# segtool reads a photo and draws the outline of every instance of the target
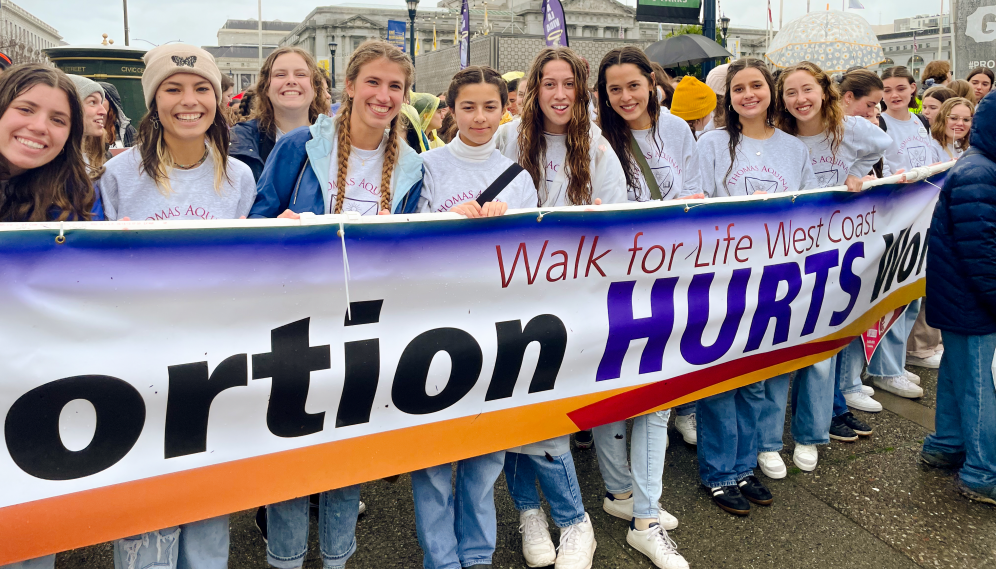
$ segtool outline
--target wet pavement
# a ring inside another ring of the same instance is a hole
[[[918,568],[996,569],[996,508],[963,499],[953,488],[953,473],[922,467],[918,459],[920,445],[933,426],[933,409],[936,399],[936,370],[909,368],[921,376],[926,397],[911,401],[885,394],[875,395],[886,409],[878,415],[854,411],[857,417],[873,426],[875,434],[854,443],[834,442],[820,449],[820,462],[815,472],[802,472],[791,463],[793,444],[787,428],[782,456],[790,470],[786,479],[774,481],[762,477],[776,498],[772,507],[754,507],[749,518],[737,518],[718,509],[698,483],[695,447],[685,445],[673,427],[664,476],[663,506],[681,522],[670,534],[693,569],[810,568],[868,568],[873,569]],[[420,568],[423,556],[417,542],[409,478],[403,475],[396,483],[378,481],[364,485],[362,497],[369,509],[357,524],[358,551],[347,565],[352,569]],[[627,523],[604,513],[600,507],[604,491],[594,450],[573,451],[585,503],[595,528],[598,545],[593,566],[598,569],[651,568],[652,563],[625,543]],[[501,477],[497,484],[498,536],[494,568],[524,568],[517,515]],[[267,568],[264,544],[254,526],[254,511],[232,514],[230,569]],[[59,554],[57,569],[85,569],[112,566],[110,546],[106,544]],[[307,569],[320,569],[321,563],[317,550],[316,520],[313,516]]]

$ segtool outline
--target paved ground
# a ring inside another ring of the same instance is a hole
[[[674,429],[664,476],[663,504],[681,523],[671,534],[693,569],[802,568],[996,568],[996,508],[969,502],[954,492],[951,473],[927,469],[917,462],[922,438],[932,431],[936,396],[936,371],[910,367],[923,378],[924,398],[912,402],[880,392],[876,397],[887,409],[880,414],[855,413],[875,428],[874,436],[855,443],[836,443],[820,448],[820,464],[813,473],[803,473],[792,465],[790,434],[782,457],[790,468],[787,479],[768,482],[776,501],[771,508],[755,507],[749,518],[736,518],[718,509],[698,484],[695,449],[684,445]],[[362,497],[370,509],[357,523],[358,550],[349,565],[352,569],[420,568],[422,557],[416,538],[409,478],[403,477],[395,484],[380,481],[364,485]],[[586,505],[594,523],[598,544],[594,565],[598,569],[649,568],[653,565],[625,543],[626,522],[606,515],[600,508],[604,491],[593,451],[575,451],[574,456]],[[495,568],[525,568],[520,549],[518,518],[501,478],[497,490],[499,532]],[[264,544],[253,526],[253,511],[232,515],[231,569],[266,568]],[[111,568],[110,547],[106,544],[60,554],[57,569]],[[313,518],[311,550],[305,568],[320,569]]]

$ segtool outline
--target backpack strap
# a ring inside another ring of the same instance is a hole
[[[477,203],[482,206],[486,203],[494,200],[500,194],[518,174],[525,169],[517,163],[513,163],[495,180],[486,188],[476,200]]]
[[[658,184],[654,175],[635,138],[630,130],[630,140],[633,153],[637,163],[643,175],[646,184],[651,194],[651,199],[656,200],[661,200],[662,198]]]

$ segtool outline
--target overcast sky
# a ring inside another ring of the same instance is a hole
[[[257,3],[252,0],[129,0],[130,35],[134,46],[152,47],[138,38],[158,44],[177,39],[196,45],[217,45],[217,31],[227,19],[247,19],[257,17]],[[107,33],[118,44],[123,44],[123,22],[121,1],[113,0],[91,3],[78,0],[15,0],[18,4],[56,29],[70,44],[92,44],[100,42],[102,33]],[[861,0],[866,9],[858,11],[872,24],[889,23],[895,19],[924,13],[935,14],[940,11],[940,0]],[[766,21],[763,0],[720,0],[720,9],[732,20],[731,25],[764,28]],[[267,20],[300,21],[318,4],[313,0],[263,0],[263,18]],[[779,2],[784,1],[786,23],[806,12],[805,0],[771,0],[776,27],[779,19]],[[365,4],[404,8],[404,0],[373,0]],[[812,9],[825,9],[828,3],[812,0]],[[840,9],[842,0],[833,0],[830,8]],[[431,6],[436,0],[422,0]],[[622,0],[633,6],[636,0]]]

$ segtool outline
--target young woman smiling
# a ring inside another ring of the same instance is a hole
[[[731,63],[727,71],[724,98],[726,128],[704,133],[698,143],[700,167],[707,196],[739,196],[757,193],[793,192],[820,187],[814,176],[808,149],[802,142],[774,127],[775,109],[772,99],[775,87],[771,74],[763,62],[753,58],[744,58]],[[736,515],[749,515],[751,503],[768,506],[774,501],[771,493],[754,474],[759,458],[759,413],[765,402],[765,382],[760,382],[699,400],[696,409],[698,432],[697,449],[701,482],[721,509]]]
[[[81,148],[85,128],[84,113],[73,84],[62,71],[36,64],[24,64],[8,68],[0,77],[0,223],[60,220],[103,220],[103,212],[89,179]],[[51,555],[5,565],[2,569],[54,569],[56,555]]]
[[[76,75],[67,75],[76,87],[77,93],[83,107],[85,131],[82,146],[84,150],[84,158],[87,164],[90,177],[95,180],[103,174],[107,146],[105,142],[105,122],[107,118],[107,111],[104,105],[105,101],[105,94],[103,88],[95,82],[87,78]]]
[[[381,40],[370,40],[354,51],[347,66],[341,107],[335,118],[320,114],[310,129],[298,129],[283,136],[275,146],[259,181],[259,192],[250,214],[252,218],[300,218],[300,213],[335,214],[353,210],[363,216],[381,213],[415,213],[422,184],[422,160],[403,140],[400,112],[414,79],[414,68],[410,59],[393,45]],[[355,485],[321,493],[319,503],[320,530],[319,543],[324,567],[330,569],[343,568],[356,549],[355,527],[360,508],[360,487]],[[267,561],[274,567],[292,569],[301,567],[308,552],[309,497],[300,498],[267,506]]]
[[[446,96],[459,131],[448,145],[421,154],[425,170],[424,184],[419,201],[419,211],[424,213],[451,211],[473,218],[501,216],[510,208],[530,208],[536,206],[536,190],[529,175],[519,166],[496,150],[494,137],[507,104],[507,85],[496,70],[487,67],[474,66],[463,69],[453,77]],[[423,568],[428,569],[482,568],[491,566],[497,534],[494,486],[503,468],[505,452],[501,451],[457,461],[455,480],[450,463],[411,472],[418,540],[424,553]],[[476,200],[492,185],[498,193],[481,206]]]
[[[961,98],[953,98],[947,100],[941,108],[931,129],[932,138],[931,143],[933,162],[947,162],[959,158],[969,146],[969,134],[976,106],[967,99]]]
[[[886,110],[881,117],[886,126],[886,130],[895,143],[886,153],[885,160],[890,172],[895,174],[902,170],[906,171],[929,164],[930,154],[929,148],[930,139],[926,124],[910,111],[917,106],[915,101],[916,81],[905,66],[894,66],[882,72]]]
[[[324,95],[321,73],[310,54],[301,48],[285,46],[274,50],[267,58],[261,68],[252,118],[233,126],[231,156],[249,165],[257,182],[276,142],[285,134],[296,128],[313,124],[319,115],[328,110],[328,102]]]
[[[503,155],[523,165],[537,189],[540,207],[626,202],[625,174],[619,160],[597,126],[589,121],[588,65],[567,47],[541,49],[526,77],[527,90],[520,104],[520,118],[503,126],[503,135],[518,133],[517,137],[504,142]],[[590,518],[585,511],[570,449],[570,436],[564,436],[508,450],[505,460],[505,476],[523,528],[523,553],[529,567],[541,567],[555,562],[557,569],[590,568],[596,544]],[[554,522],[561,530],[559,551],[554,548],[536,488],[537,477],[550,507]]]
[[[599,124],[623,165],[629,201],[669,200],[676,198],[684,188],[700,194],[698,166],[695,154],[695,141],[684,120],[663,111],[656,91],[655,74],[645,54],[635,47],[622,47],[609,51],[600,64],[596,83],[600,102]],[[680,569],[688,566],[666,531],[678,526],[678,520],[660,507],[662,484],[670,409],[636,417],[633,421],[631,448],[627,448],[625,420],[593,428],[599,469],[606,487],[603,509],[611,515],[627,520],[630,524],[626,539],[629,544],[646,556],[658,567]],[[632,456],[632,469],[628,457],[628,449]]]

